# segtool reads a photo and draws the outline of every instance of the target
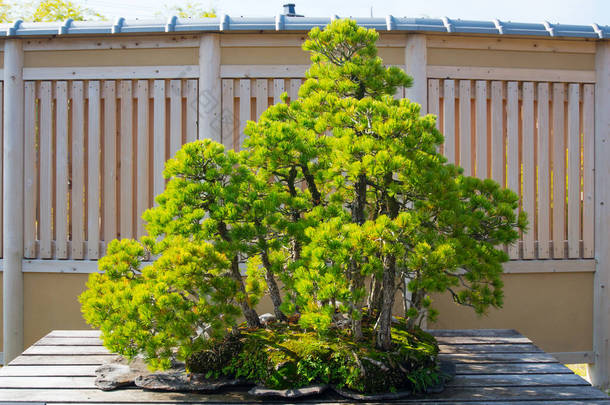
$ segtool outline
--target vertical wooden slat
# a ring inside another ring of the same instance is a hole
[[[197,91],[197,80],[187,80],[186,85],[186,142],[189,143],[197,140],[197,118],[198,114]]]
[[[553,257],[559,259],[564,257],[565,223],[565,194],[566,190],[565,177],[565,165],[564,112],[564,84],[560,83],[554,83],[553,86],[553,146],[552,170],[553,184]]]
[[[440,129],[439,126],[440,125],[438,116],[439,116],[439,79],[428,79],[428,109],[429,113],[434,115],[437,117],[436,121],[436,125],[437,129]]]
[[[180,80],[171,80],[170,83],[170,152],[170,157],[174,157],[176,153],[180,148],[182,144],[182,88]]]
[[[164,190],[165,182],[162,174],[165,161],[165,139],[166,115],[165,80],[155,80],[153,88],[153,109],[154,113],[153,122],[153,136],[154,140],[153,155],[153,193],[156,197]]]
[[[227,150],[233,149],[234,119],[234,83],[232,79],[226,79],[222,81],[222,142]]]
[[[104,132],[103,136],[104,152],[103,198],[103,217],[104,241],[106,245],[112,240],[117,237],[117,206],[116,185],[117,181],[116,134],[116,85],[114,81],[106,81],[104,84],[103,94],[104,102]]]
[[[84,209],[85,199],[84,192],[85,180],[84,135],[85,131],[84,124],[84,90],[82,81],[74,81],[72,84],[72,126],[71,130],[72,146],[72,180],[71,201],[70,205],[71,211],[71,223],[72,227],[71,232],[72,237],[71,250],[73,259],[84,259]]]
[[[443,125],[443,134],[445,138],[444,150],[444,154],[449,163],[455,163],[456,154],[455,135],[455,93],[454,80],[444,80],[444,95],[443,106],[444,116]]]
[[[3,256],[3,223],[4,219],[3,214],[4,207],[3,206],[4,203],[2,194],[3,186],[3,178],[4,146],[3,137],[1,137],[0,146],[0,258],[4,257]],[[4,87],[2,82],[0,82],[0,134],[3,134],[4,130],[4,113],[3,115],[4,107]],[[25,122],[25,116],[24,119]]]
[[[507,159],[507,187],[520,195],[520,189],[519,174],[520,170],[519,163],[519,141],[518,137],[519,133],[518,87],[518,82],[508,82],[507,87]],[[519,253],[518,244],[515,243],[509,246],[508,251],[509,256],[512,260],[518,258]]]
[[[251,94],[250,79],[241,79],[239,83],[240,83],[240,91],[239,95],[240,99],[239,121],[239,144],[236,149],[237,150],[241,149],[242,146],[245,139],[245,135],[244,130],[247,124],[247,121],[251,119]]]
[[[273,100],[274,104],[281,102],[281,96],[285,91],[285,83],[284,79],[274,79]]]
[[[476,149],[476,176],[482,179],[487,178],[488,170],[487,165],[488,155],[487,140],[487,81],[476,81],[475,88],[475,110],[476,122],[475,127]]]
[[[24,200],[24,253],[26,258],[36,258],[36,230],[38,191],[38,174],[36,169],[37,157],[36,130],[37,126],[36,117],[36,83],[29,81],[24,83],[24,121],[24,173],[25,185],[24,192],[26,197]]]
[[[538,100],[537,118],[538,124],[537,133],[538,193],[538,206],[537,211],[538,223],[537,228],[538,250],[538,258],[545,259],[550,257],[550,212],[551,208],[550,201],[550,170],[549,157],[550,139],[549,116],[549,87],[548,83],[539,83],[537,96]]]
[[[149,208],[149,142],[149,85],[147,80],[139,80],[137,83],[136,95],[137,101],[137,139],[136,160],[137,162],[136,175],[137,196],[136,207],[138,217],[137,226],[137,237],[145,236],[144,220],[140,217],[146,209]]]
[[[100,82],[91,80],[88,84],[88,114],[87,143],[87,160],[88,166],[87,175],[88,175],[87,186],[87,258],[91,260],[99,258],[100,222],[100,150],[101,146],[100,137]]]
[[[39,93],[40,101],[40,123],[39,127],[40,139],[40,241],[40,258],[52,258],[51,244],[52,220],[52,182],[53,164],[52,137],[53,133],[52,122],[52,93],[51,82],[46,81],[40,83]]]
[[[55,257],[58,259],[66,259],[68,256],[67,246],[68,210],[68,108],[67,85],[66,81],[60,81],[56,83],[56,127],[56,162],[55,166],[56,172],[56,177],[55,181],[56,185],[55,195],[56,199],[55,208]]]
[[[300,88],[302,82],[301,79],[290,79],[290,87],[288,92],[290,99],[290,101],[296,100],[298,97],[299,88]]]
[[[580,97],[579,84],[569,83],[568,100],[568,114],[567,118],[568,128],[568,166],[567,170],[568,182],[568,205],[567,209],[568,223],[568,258],[576,258],[580,257],[580,172],[580,160],[581,156],[580,145],[580,113],[579,109]]]
[[[523,85],[522,122],[522,136],[523,182],[522,210],[526,212],[530,221],[531,225],[528,232],[524,233],[523,238],[523,259],[535,259],[535,234],[534,230],[535,204],[536,197],[535,192],[535,174],[534,151],[534,84],[526,81]]]
[[[595,220],[594,193],[595,171],[594,156],[595,152],[594,147],[594,107],[594,85],[590,84],[585,84],[583,88],[583,157],[583,258],[594,258],[594,232]]]
[[[459,165],[464,169],[464,175],[469,176],[471,175],[471,99],[471,84],[470,80],[459,80],[459,112],[460,116],[459,121],[459,133],[460,145],[459,149],[460,153],[460,160]]]
[[[120,234],[121,238],[131,238],[134,236],[133,231],[133,149],[133,93],[131,80],[123,80],[120,87],[121,95],[120,141],[120,229]]]
[[[267,109],[268,105],[268,98],[267,79],[257,79],[256,82],[256,119],[258,120],[263,112]]]
[[[503,97],[502,93],[503,87],[503,83],[499,81],[491,81],[491,150],[492,179],[504,186],[506,185],[504,178],[503,137]]]

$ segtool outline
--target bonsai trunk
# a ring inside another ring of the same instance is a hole
[[[233,279],[237,282],[240,292],[245,298],[239,301],[239,304],[241,308],[247,323],[248,327],[253,328],[260,328],[261,326],[260,320],[258,315],[256,311],[251,307],[248,301],[245,287],[239,268],[237,256],[235,256],[232,261],[231,268],[231,274]]]
[[[261,257],[263,265],[266,269],[265,278],[267,283],[268,289],[274,308],[274,312],[276,317],[278,321],[287,321],[287,318],[280,308],[282,301],[280,291],[275,279],[269,259],[266,246],[262,251]]]
[[[414,330],[416,326],[420,326],[422,320],[425,315],[425,312],[422,307],[422,304],[424,296],[425,295],[423,290],[417,290],[412,293],[411,302],[411,307],[417,308],[417,315],[414,317],[410,317],[408,318],[406,326],[409,331]]]
[[[370,290],[367,303],[369,312],[371,314],[380,312],[382,304],[382,299],[381,290],[382,292],[381,282],[377,276],[373,275],[371,279]]]
[[[235,253],[231,263],[231,276],[236,282],[241,294],[244,298],[238,302],[246,319],[247,323],[250,328],[257,328],[262,327],[257,313],[250,305],[247,298],[247,294],[243,279],[239,269],[238,257]],[[230,241],[226,224],[223,222],[219,222],[218,229],[220,236],[226,241]]]
[[[389,351],[392,347],[391,326],[392,310],[394,302],[395,286],[396,259],[394,255],[389,255],[384,258],[384,269],[382,283],[382,299],[381,310],[377,322],[376,343],[376,347],[382,350]]]
[[[352,205],[352,219],[355,224],[362,225],[365,221],[366,189],[366,175],[360,174],[355,185],[355,199]],[[357,341],[363,339],[361,316],[361,312],[363,304],[361,299],[356,300],[352,299],[352,306],[351,311],[353,339]],[[364,277],[361,272],[360,265],[353,260],[350,263],[350,272],[351,276],[350,291],[352,297],[359,295],[364,287]]]

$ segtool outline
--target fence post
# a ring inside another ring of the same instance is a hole
[[[4,57],[4,145],[3,156],[4,166],[3,181],[4,215],[3,230],[4,237],[3,244],[3,339],[4,361],[5,365],[21,354],[23,347],[23,279],[22,268],[23,246],[23,173],[24,129],[23,47],[20,39],[10,39],[5,42]]]
[[[203,139],[208,138],[218,142],[221,142],[221,91],[220,68],[220,39],[218,34],[203,34],[200,39],[199,60],[199,66],[200,70],[199,79],[199,104],[198,138]]]
[[[610,349],[609,345],[610,337],[610,188],[606,185],[610,175],[610,129],[610,115],[608,111],[610,104],[610,42],[606,41],[597,43],[596,64],[595,104],[595,218],[595,247],[596,269],[594,280],[594,301],[593,346],[595,363],[590,367],[590,374],[593,385],[605,389],[610,386]]]
[[[426,36],[422,34],[409,34],[407,37],[405,52],[405,70],[413,79],[413,86],[406,89],[405,97],[417,103],[421,104],[421,113],[425,115],[427,112],[427,61]]]

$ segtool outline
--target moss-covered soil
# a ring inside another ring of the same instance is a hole
[[[192,373],[203,374],[208,378],[239,378],[273,389],[297,388],[313,384],[328,384],[366,394],[401,391],[420,392],[439,383],[440,373],[437,360],[438,348],[435,339],[424,331],[407,332],[404,320],[399,318],[392,328],[394,347],[392,351],[386,352],[375,349],[373,342],[373,326],[366,316],[363,320],[364,340],[354,343],[348,329],[333,328],[323,337],[314,332],[303,330],[294,319],[288,323],[271,323],[264,329],[251,330],[243,326],[221,340],[210,339],[205,350],[195,353],[187,359],[187,370]]]

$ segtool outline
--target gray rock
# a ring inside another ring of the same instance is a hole
[[[325,385],[313,385],[311,386],[299,388],[280,390],[276,390],[263,387],[257,386],[248,391],[249,394],[258,397],[263,397],[268,398],[272,397],[281,398],[298,398],[322,394],[329,387]]]
[[[113,390],[119,388],[133,385],[136,378],[141,374],[137,371],[133,371],[128,365],[120,364],[106,364],[97,368],[95,372],[96,374],[95,385],[100,389],[106,391]]]
[[[186,392],[198,392],[209,393],[217,391],[222,388],[232,386],[244,385],[246,381],[240,380],[221,379],[215,380],[209,380],[200,375],[195,374],[190,377],[184,372],[169,371],[171,372],[161,372],[145,375],[138,376],[135,380],[135,385],[144,389],[159,391]]]
[[[338,328],[339,329],[346,329],[350,327],[351,325],[351,318],[346,314],[341,313],[337,313],[333,315],[333,320],[334,326]]]
[[[410,391],[404,391],[391,393],[391,392],[386,393],[372,394],[363,394],[353,391],[333,386],[333,390],[343,397],[350,399],[361,401],[376,401],[395,400],[407,398],[414,394]]]
[[[276,316],[270,313],[266,313],[259,316],[259,318],[260,322],[265,326],[272,322],[276,321]]]

